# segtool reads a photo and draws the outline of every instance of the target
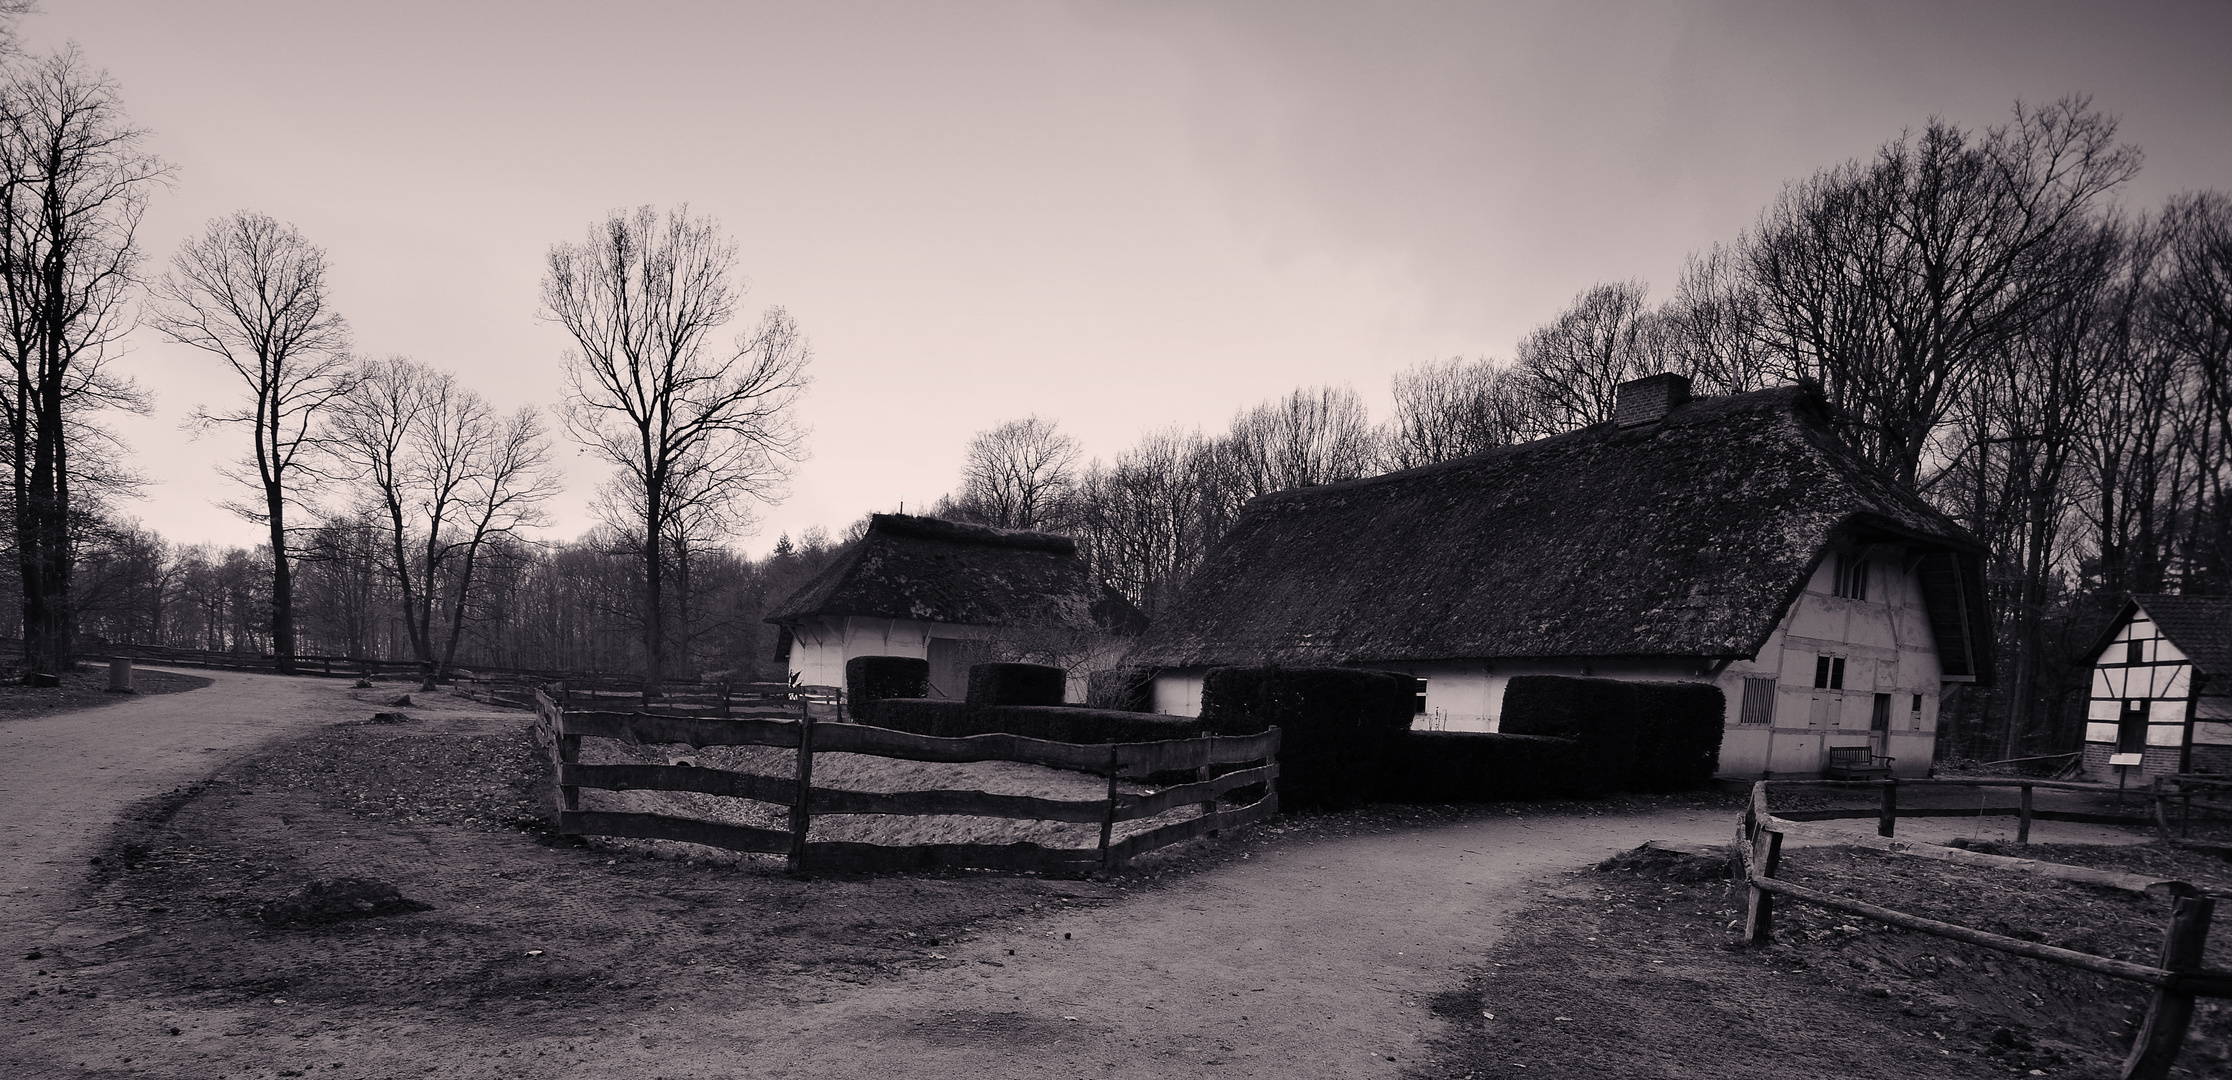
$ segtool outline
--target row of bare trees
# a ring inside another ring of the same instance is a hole
[[[1667,301],[1655,304],[1637,280],[1596,284],[1519,341],[1513,360],[1430,361],[1395,377],[1393,415],[1376,426],[1347,387],[1306,388],[1238,414],[1223,434],[1158,430],[1107,462],[1082,463],[1076,445],[1044,418],[1007,423],[972,443],[960,488],[933,512],[1010,527],[1051,529],[1079,536],[1107,580],[1153,615],[1172,597],[1249,496],[1428,464],[1608,420],[1619,383],[1666,370],[1689,375],[1702,392],[1735,393],[1807,379],[1823,388],[1855,450],[1974,530],[1993,547],[1991,586],[2002,636],[2000,686],[1962,701],[1944,730],[1949,752],[2001,758],[2072,749],[2083,728],[2083,652],[2098,625],[2128,591],[2232,593],[2232,196],[2210,191],[2178,196],[2153,213],[2131,214],[2115,200],[2142,163],[2108,117],[2074,97],[2038,107],[2018,104],[2008,122],[1975,131],[1938,119],[1886,143],[1871,157],[1826,168],[1788,186],[1744,234],[1692,257]]]

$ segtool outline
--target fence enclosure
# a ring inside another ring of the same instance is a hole
[[[1767,796],[1770,783],[1780,787],[1868,787],[1876,784],[1820,781],[1759,781],[1737,823],[1735,848],[1746,895],[1744,938],[1755,946],[1771,943],[1774,903],[1778,896],[1852,914],[1894,926],[2153,987],[2149,1010],[2122,1069],[2123,1080],[2163,1080],[2182,1048],[2197,996],[2232,997],[2232,971],[2206,970],[2202,962],[2216,899],[2185,882],[2162,882],[2085,868],[1975,855],[1960,861],[1993,860],[2035,873],[2141,891],[2170,893],[2173,907],[2159,966],[2149,966],[2014,938],[1918,916],[1777,880],[1785,821],[1771,813]],[[1890,838],[1896,816],[1895,783],[1885,782],[1879,834]],[[2029,785],[2057,786],[2039,781],[1993,781],[1984,786],[2024,785],[2022,810],[2026,824],[2030,813]],[[1890,845],[1894,852],[1923,854],[1913,849]]]
[[[720,718],[656,713],[569,710],[546,692],[536,693],[536,733],[551,755],[560,833],[683,841],[743,852],[785,855],[792,872],[848,872],[955,867],[1079,874],[1113,869],[1146,852],[1261,819],[1276,811],[1278,728],[1259,735],[1113,744],[1072,744],[1001,734],[943,738],[814,719],[809,705],[795,706],[796,718],[763,715]],[[1062,800],[961,790],[870,792],[814,787],[813,758],[818,753],[851,753],[937,763],[1009,761],[1106,776],[1108,794],[1099,800]],[[1099,824],[1099,844],[1092,848],[1054,848],[1032,843],[887,845],[807,839],[813,817],[827,814],[970,816]],[[705,746],[760,746],[795,750],[793,775],[785,777],[685,765],[585,764],[579,760],[583,737]],[[663,814],[585,811],[580,808],[580,789],[682,791],[753,800],[789,808],[787,829],[725,824]],[[1201,815],[1114,840],[1114,826],[1188,805],[1201,805]],[[1119,779],[1192,771],[1194,781],[1137,795],[1118,791]],[[1247,805],[1217,810],[1218,798],[1260,784],[1263,796]]]

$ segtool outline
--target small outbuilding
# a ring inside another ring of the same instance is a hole
[[[898,514],[874,514],[864,535],[847,546],[833,563],[776,606],[766,620],[782,628],[791,680],[808,685],[843,685],[846,661],[857,656],[905,656],[928,660],[932,697],[964,698],[969,666],[991,660],[1022,659],[1064,667],[1071,672],[1070,700],[1083,701],[1086,672],[1112,664],[1125,641],[1121,634],[1138,632],[1138,613],[1118,595],[1093,581],[1071,538]]]
[[[2140,781],[2153,776],[2186,772],[2232,773],[2232,677],[2232,598],[2157,594],[2132,595],[2092,649],[2092,676],[2082,761],[2087,778],[2107,782]]]
[[[1938,708],[1947,686],[1989,679],[1992,637],[1982,569],[1985,547],[1956,523],[1863,462],[1835,433],[1830,408],[1814,388],[1797,386],[1692,400],[1686,378],[1665,374],[1622,385],[1613,420],[1573,432],[1386,476],[1277,493],[1251,501],[1169,611],[1139,639],[1127,662],[1154,669],[1157,711],[1198,714],[1203,673],[1217,665],[1355,665],[1408,672],[1418,680],[1419,727],[1496,731],[1509,678],[1531,673],[1714,683],[1728,705],[1719,768],[1724,777],[1819,777],[1832,747],[1869,746],[1903,776],[1924,775],[1932,764]]]

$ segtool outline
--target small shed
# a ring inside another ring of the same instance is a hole
[[[846,547],[830,566],[775,606],[767,621],[784,628],[792,681],[815,685],[842,685],[846,662],[856,656],[907,656],[929,661],[931,696],[958,699],[965,696],[968,666],[989,660],[1023,659],[1065,667],[1071,671],[1070,700],[1083,701],[1085,673],[1114,662],[1124,632],[1137,633],[1139,614],[1117,594],[1093,581],[1073,539],[1049,534],[1008,530],[901,514],[874,514],[864,535]]]
[[[2111,782],[2184,772],[2232,773],[2232,677],[2232,598],[2140,593],[2129,598],[2094,646],[2082,769],[2090,779]]]

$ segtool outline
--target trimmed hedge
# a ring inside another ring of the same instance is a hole
[[[990,706],[1060,706],[1064,704],[1067,684],[1067,673],[1059,667],[1019,663],[983,663],[974,665],[969,670],[966,701],[971,704]]]
[[[857,719],[872,719],[877,701],[892,698],[922,698],[928,694],[929,665],[927,659],[895,656],[862,656],[849,659],[845,667],[846,694],[851,716]]]
[[[1666,792],[1696,789],[1708,785],[1717,769],[1718,754],[1725,729],[1726,701],[1723,691],[1713,684],[1684,682],[1633,683],[1638,723],[1636,754],[1627,785],[1633,791]]]
[[[1344,809],[1399,786],[1404,744],[1414,717],[1415,679],[1407,674],[1348,668],[1219,667],[1205,673],[1201,716],[1210,734],[1253,735],[1273,725],[1282,728],[1279,789],[1282,810],[1311,808]]]
[[[1574,739],[1580,755],[1572,786],[1575,794],[1592,797],[1608,794],[1626,786],[1637,757],[1637,702],[1633,683],[1610,679],[1536,675],[1512,676],[1505,691],[1499,729],[1501,733]]]
[[[999,732],[1040,739],[1087,744],[1158,741],[1199,737],[1203,732],[1203,722],[1192,718],[1054,706],[988,706],[938,699],[891,698],[879,701],[874,726],[938,737],[963,737]]]
[[[1516,799],[1556,798],[1570,793],[1581,758],[1580,745],[1572,738],[1479,732],[1413,731],[1406,741],[1403,775],[1398,800],[1410,802],[1489,802]]]

